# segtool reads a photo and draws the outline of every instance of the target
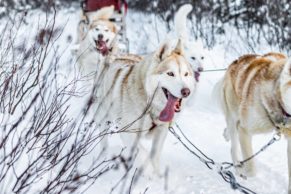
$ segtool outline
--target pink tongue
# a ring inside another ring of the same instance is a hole
[[[173,117],[174,117],[175,109],[175,105],[178,99],[170,94],[169,95],[168,100],[166,105],[164,109],[162,111],[159,116],[159,120],[164,122],[168,122],[172,121]]]
[[[200,73],[196,71],[194,73],[195,79],[198,83],[199,81]]]
[[[108,49],[105,41],[99,40],[97,41],[98,47],[100,51],[103,56],[107,55],[109,53],[109,49]]]

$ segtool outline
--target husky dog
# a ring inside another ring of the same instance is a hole
[[[291,104],[291,60],[286,58],[283,54],[277,53],[269,53],[263,56],[257,55],[244,55],[230,65],[224,77],[216,86],[218,90],[217,95],[220,99],[223,110],[225,115],[227,126],[225,133],[226,138],[231,140],[231,154],[234,164],[253,155],[252,144],[252,136],[255,134],[266,133],[274,130],[278,130],[287,137],[288,145],[289,186],[288,193],[291,194]],[[253,160],[249,160],[245,165],[243,169],[238,168],[236,171],[242,175],[251,176],[255,173]],[[239,158],[239,146],[243,157]]]
[[[195,46],[196,44],[192,41],[190,41],[189,37],[187,31],[188,33],[186,22],[187,24],[187,16],[192,10],[192,5],[190,4],[186,4],[181,7],[176,14],[174,20],[175,30],[177,34],[181,39],[185,48],[185,54],[187,58],[190,62],[192,66],[194,73],[195,78],[197,82],[199,81],[200,73],[203,69],[203,64],[204,56],[202,52]]]
[[[120,130],[128,133],[121,133],[121,137],[128,146],[132,146],[132,143],[139,137],[144,134],[152,138],[152,144],[149,155],[155,170],[159,170],[159,159],[161,152],[168,130],[170,123],[175,120],[175,115],[180,113],[187,98],[195,89],[195,80],[191,66],[184,55],[181,41],[179,41],[175,49],[171,49],[167,43],[162,45],[157,51],[143,58],[138,58],[131,64],[124,66],[128,60],[123,61],[121,66],[118,60],[105,63],[102,70],[100,65],[98,71],[102,72],[96,82],[96,95],[97,99],[95,116],[96,122],[100,124],[115,120],[120,118]],[[146,150],[140,145],[141,150]]]
[[[78,42],[79,46],[77,54],[79,58],[80,70],[83,75],[87,75],[91,73],[96,72],[98,64],[103,63],[106,56],[114,49],[115,39],[117,35],[117,28],[114,23],[109,20],[112,15],[113,15],[114,11],[114,5],[109,7],[105,7],[93,13],[85,13],[89,23],[85,24],[84,22],[80,22],[78,29]]]

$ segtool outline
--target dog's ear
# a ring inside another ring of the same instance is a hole
[[[177,45],[176,46],[173,52],[179,55],[183,55],[184,54],[183,43],[181,39],[178,39]]]
[[[114,13],[114,6],[112,5],[113,6],[104,7],[100,9],[92,16],[91,21],[102,20],[107,20],[111,18]]]
[[[160,48],[156,51],[155,56],[161,61],[163,60],[170,55],[170,45],[169,47],[168,43],[163,43],[161,47],[160,45]]]

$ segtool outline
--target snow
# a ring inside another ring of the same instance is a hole
[[[142,175],[138,181],[133,187],[132,193],[156,193],[179,194],[206,194],[221,193],[225,194],[238,193],[240,191],[234,191],[230,187],[216,172],[210,170],[192,154],[181,145],[173,135],[169,133],[165,143],[161,158],[161,167],[168,175],[162,178],[150,173]],[[202,73],[196,96],[179,118],[177,122],[190,140],[208,156],[218,162],[231,161],[230,154],[230,143],[225,141],[222,134],[225,127],[225,122],[222,113],[214,107],[214,102],[211,95],[214,84],[222,77],[224,72],[206,72]],[[287,166],[286,143],[283,139],[270,147],[256,158],[257,176],[246,180],[237,177],[237,180],[243,185],[258,193],[270,194],[275,193],[287,193]],[[144,54],[155,50],[164,38],[168,38],[174,36],[174,32],[168,34],[166,25],[158,18],[153,15],[145,15],[129,10],[127,17],[127,33],[130,44],[130,52],[140,54]],[[265,53],[269,51],[276,51],[276,48],[272,48],[263,44],[257,45],[253,51],[245,41],[245,35],[238,35],[235,30],[230,27],[226,34],[219,38],[218,43],[214,48],[203,50],[206,58],[205,60],[204,69],[224,68],[239,56],[243,54],[252,52]],[[59,76],[59,84],[67,83],[76,73],[76,60],[71,54],[70,49],[73,45],[76,39],[75,34],[79,16],[79,11],[60,11],[57,15],[57,20],[56,27],[64,28],[62,34],[57,40],[58,52],[63,54],[60,59]],[[102,176],[85,192],[86,194],[109,193],[124,173],[122,168],[109,172]],[[42,14],[38,12],[33,12],[25,19],[29,24],[20,31],[20,37],[33,38],[33,34],[37,30],[35,23]],[[109,138],[111,142],[109,150],[109,156],[119,152],[122,147],[122,143],[117,134]],[[273,134],[267,134],[254,137],[254,150],[258,150],[263,145],[270,140]],[[111,193],[122,193],[122,183]],[[91,162],[90,157],[94,156],[93,152],[83,164],[84,168]],[[74,115],[79,111],[77,106],[71,107],[71,114]],[[134,167],[130,172],[126,184],[129,184],[134,171]],[[81,102],[81,98],[72,103],[77,104]],[[27,34],[28,28],[33,33]],[[56,55],[52,54],[48,57],[52,58]],[[72,41],[68,41],[69,37],[72,37]]]

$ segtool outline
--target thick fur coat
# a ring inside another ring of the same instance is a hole
[[[288,141],[288,155],[289,177],[289,194],[291,193],[291,135],[291,64],[291,60],[286,58],[283,54],[277,53],[269,53],[265,55],[244,55],[230,65],[223,79],[216,86],[217,91],[217,96],[221,101],[221,105],[225,115],[227,126],[225,133],[225,137],[231,141],[231,154],[234,164],[253,155],[252,142],[252,136],[256,134],[265,133],[277,130],[285,135]],[[250,176],[255,174],[254,160],[250,160],[242,169],[238,168],[238,172],[243,175]],[[240,158],[240,149],[242,155]]]

